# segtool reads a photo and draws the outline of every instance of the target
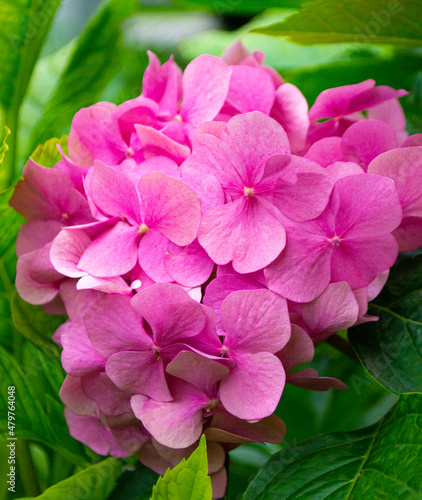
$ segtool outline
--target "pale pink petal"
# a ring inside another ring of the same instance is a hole
[[[209,402],[209,398],[204,395],[189,384],[179,381],[172,391],[175,400],[167,403],[150,400],[146,402],[138,414],[136,406],[132,405],[135,416],[141,420],[145,427],[158,442],[165,446],[178,449],[188,447],[198,440],[202,432],[203,423],[202,410]]]
[[[220,384],[220,398],[227,411],[239,418],[249,420],[255,420],[267,417],[275,411],[283,391],[285,380],[285,372],[279,359],[267,352],[262,352],[253,354],[236,354],[236,365],[231,371],[230,375],[222,380]]]
[[[179,143],[153,128],[152,127],[140,124],[135,124],[135,129],[139,138],[145,158],[148,158],[156,156],[166,156],[174,160],[179,164],[185,160],[190,155],[190,148],[184,145]]]
[[[154,342],[161,347],[168,345],[178,339],[190,337],[194,336],[201,332],[205,325],[205,315],[200,304],[190,298],[188,294],[183,289],[176,285],[165,283],[158,283],[137,293],[131,300],[131,304],[136,311],[143,316],[150,326],[153,333]],[[150,306],[154,303],[154,307]]]
[[[408,137],[401,143],[400,147],[403,148],[414,147],[418,147],[422,146],[422,133],[418,133],[420,134],[415,134]]]
[[[61,387],[59,395],[64,404],[73,412],[79,415],[89,415],[97,410],[97,406],[95,402],[86,395],[82,388],[81,381],[81,377],[74,377],[67,374]]]
[[[212,175],[202,173],[198,174],[195,174],[184,176],[181,180],[187,184],[199,194],[201,201],[201,209],[203,214],[215,207],[224,203],[224,193],[218,180]]]
[[[379,275],[368,285],[367,289],[368,297],[368,301],[371,301],[375,299],[379,294],[386,283],[389,275],[389,270],[387,270]]]
[[[387,124],[379,120],[361,120],[350,126],[345,132],[342,137],[341,143],[341,147],[343,155],[348,161],[353,161],[357,163],[366,170],[370,162],[376,157],[382,153],[391,149],[395,148],[397,143],[395,134],[392,128]]]
[[[84,323],[90,339],[98,353],[104,357],[107,358],[114,353],[124,350],[147,350],[151,348],[153,343],[151,338],[145,331],[142,325],[142,318],[135,309],[131,307],[129,298],[121,295],[106,295],[98,299],[84,315]]]
[[[224,51],[221,58],[224,62],[229,65],[235,65],[240,63],[244,59],[250,55],[249,50],[245,47],[240,39],[238,39],[227,47]]]
[[[59,288],[61,297],[65,306],[66,312],[70,319],[76,319],[91,307],[102,294],[99,292],[92,290],[82,290],[78,291],[76,288],[77,281],[69,279],[61,282]]]
[[[77,112],[72,122],[72,126],[69,134],[68,147],[70,159],[79,165],[89,167],[93,164],[95,159],[100,160],[107,164],[112,165],[118,164],[124,157],[124,153],[127,147],[121,136],[117,120],[113,115],[113,111],[116,106],[114,104],[106,102],[99,102],[87,108],[84,108]]]
[[[35,305],[46,304],[55,298],[58,293],[58,283],[39,281],[31,277],[31,273],[34,262],[38,254],[39,250],[34,250],[34,251],[24,254],[18,259],[17,265],[15,285],[19,294],[25,301]]]
[[[322,166],[326,167],[337,161],[344,161],[343,155],[341,149],[341,137],[325,137],[312,144],[311,146],[305,155],[305,157],[318,163]]]
[[[195,132],[195,136],[202,134],[209,134],[214,136],[218,138],[220,138],[221,133],[224,129],[226,125],[226,122],[222,121],[217,121],[215,120],[211,122],[206,122],[202,124],[197,128]]]
[[[104,215],[123,217],[127,218],[130,223],[135,225],[140,223],[139,202],[135,187],[129,178],[120,172],[97,161],[94,166],[90,171],[88,175],[87,184],[90,196],[92,200]]]
[[[113,354],[108,358],[106,366],[106,373],[115,384],[122,390],[129,394],[142,394],[150,397],[157,401],[171,401],[172,397],[168,389],[164,374],[164,369],[163,360],[158,358],[152,349],[148,351],[124,351]]]
[[[254,189],[257,196],[264,197],[278,208],[282,214],[293,220],[301,221],[312,219],[320,215],[327,205],[333,186],[333,181],[327,173],[321,166],[314,162],[298,156],[288,155],[278,155],[271,157],[267,162],[263,178]]]
[[[359,311],[359,307],[354,295],[349,284],[344,282],[330,284],[319,297],[308,303],[304,304],[303,309],[303,318],[307,326],[311,337],[314,339],[325,337],[333,333],[344,330],[350,327],[356,322]]]
[[[166,372],[172,375],[188,382],[205,394],[210,397],[215,397],[216,386],[217,382],[230,374],[229,369],[221,364],[217,361],[204,357],[197,353],[189,351],[182,351],[177,355],[167,367]]]
[[[105,358],[98,354],[88,336],[82,319],[66,322],[62,330],[61,341],[63,349],[61,358],[63,367],[66,372],[73,376],[82,376],[94,371],[103,370],[106,360]]]
[[[309,335],[300,327],[292,323],[291,328],[291,336],[288,342],[278,354],[277,352],[277,357],[280,359],[287,374],[296,367],[302,364],[312,361],[315,349],[312,341]]]
[[[255,68],[247,66],[231,66],[232,74],[230,80],[230,85],[226,100],[227,103],[232,106],[240,113],[246,113],[252,111],[259,111],[267,115],[269,115],[273,105],[274,101],[275,88],[271,76],[260,68]]]
[[[159,172],[153,172],[141,177],[139,184],[139,189],[146,212],[145,223],[149,228],[153,228],[159,231],[172,241],[180,246],[184,246],[190,243],[196,238],[201,218],[200,201],[199,195],[191,188],[181,181],[174,179]]]
[[[95,290],[99,292],[124,294],[127,295],[132,296],[132,288],[119,276],[112,277],[108,278],[97,278],[87,275],[79,279],[77,283],[77,291],[91,289]]]
[[[297,87],[289,83],[286,83],[279,86],[275,94],[275,100],[274,105],[271,111],[271,117],[277,120],[283,127],[289,139],[293,154],[299,154],[305,148],[307,132],[309,127],[308,104],[304,96]]]
[[[337,161],[327,167],[326,166],[326,171],[330,174],[333,180],[336,181],[344,177],[351,175],[364,174],[365,172],[357,163],[353,162]]]
[[[167,272],[171,277],[171,280],[188,287],[194,287],[203,284],[210,276],[214,267],[214,262],[210,259],[205,251],[200,245],[198,240],[194,240],[191,244],[183,248],[170,245],[167,247],[167,251],[164,257],[164,265]]]
[[[73,278],[77,278],[85,275],[87,273],[77,268],[82,255],[91,243],[91,240],[84,231],[80,230],[66,231],[64,228],[56,237],[53,241],[50,253],[51,262],[57,271],[66,276]]]
[[[339,247],[335,247],[332,254],[331,265],[331,278],[333,282],[342,281],[347,281],[353,289],[363,287],[368,285],[381,273],[392,267],[398,255],[398,245],[396,240],[392,234],[386,234],[381,236],[368,237],[364,239],[343,240]]]
[[[204,215],[198,236],[199,242],[204,248],[215,263],[222,265],[232,261],[234,269],[238,272],[243,273],[253,272],[263,268],[275,259],[285,247],[285,229],[277,217],[276,209],[266,200],[255,197],[248,199],[244,196],[235,201],[211,210]]]
[[[236,352],[245,351],[249,353],[257,353],[263,351],[274,353],[282,349],[287,343],[290,337],[290,324],[286,300],[269,290],[263,289],[261,290],[242,290],[231,293],[223,302],[221,308],[221,324],[225,334],[225,344],[228,349]]]
[[[102,370],[85,375],[81,380],[82,387],[87,396],[96,402],[98,408],[109,416],[118,416],[131,411],[130,404],[130,396],[116,387]]]
[[[341,238],[354,239],[359,238],[369,238],[391,232],[400,224],[402,216],[400,204],[394,182],[390,179],[376,175],[354,175],[341,178],[336,182],[330,204],[332,210],[337,213],[336,234]]]
[[[60,222],[52,220],[36,220],[22,225],[19,229],[16,245],[16,251],[18,258],[24,254],[41,248],[53,240],[60,230],[61,226]]]
[[[96,277],[108,277],[122,275],[130,271],[135,265],[137,261],[137,246],[136,242],[137,228],[129,225],[128,222],[118,221],[115,225],[106,230],[91,243],[82,255],[78,265],[78,268]]]
[[[155,229],[150,229],[142,238],[138,247],[138,261],[144,272],[155,282],[171,282],[173,279],[168,272],[164,261],[169,243],[168,238]]]
[[[402,222],[400,225],[393,233],[399,243],[399,252],[410,252],[416,250],[422,246],[422,217],[404,217]]]
[[[188,64],[185,70],[182,78],[183,86],[183,99],[180,114],[184,121],[191,123],[195,127],[199,126],[202,122],[213,120],[223,105],[228,92],[231,72],[228,66],[219,58],[208,55],[201,55]]]
[[[68,409],[66,409],[65,414],[66,420],[71,436],[85,444],[97,453],[101,455],[111,455],[120,458],[130,456],[131,453],[125,451],[117,442],[109,430],[101,423],[99,418],[95,415],[80,416],[73,413]]]
[[[399,99],[390,99],[367,110],[367,117],[370,119],[374,119],[381,120],[389,124],[395,132],[398,144],[405,140],[408,135],[405,129],[406,123],[406,119],[402,108],[398,100]],[[408,147],[403,145],[400,147]]]

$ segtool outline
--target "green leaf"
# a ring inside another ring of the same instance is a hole
[[[60,4],[60,0],[51,1],[37,0],[0,0],[0,23],[2,27],[0,34],[0,45],[2,49],[0,55],[0,105],[6,110],[11,108],[18,109],[24,97],[34,65],[36,61],[55,14]]]
[[[5,126],[3,131],[0,135],[0,166],[3,162],[5,154],[9,149],[9,147],[6,142],[8,135],[10,135],[10,129],[6,126]]]
[[[422,435],[420,431],[422,424],[422,394],[406,394],[401,397],[399,402],[386,416],[373,426],[352,432],[326,434],[309,439],[273,455],[249,486],[242,498],[244,500],[280,500],[298,498],[305,500],[322,499],[344,500],[349,499],[371,499],[375,500],[400,498],[414,500],[422,498],[422,484],[420,480],[419,455],[422,444]]]
[[[175,468],[167,470],[164,476],[159,478],[157,484],[154,486],[151,500],[211,500],[212,496],[212,492],[211,481],[208,475],[208,465],[206,449],[206,438],[202,436],[198,447],[187,460],[183,459]]]
[[[0,347],[0,378],[3,383],[3,387],[14,386],[16,402],[15,409],[15,422],[14,437],[42,442],[63,456],[74,464],[85,465],[88,460],[82,444],[71,437],[68,431],[63,412],[63,406],[58,400],[58,390],[64,378],[64,374],[57,359],[56,354],[48,351],[44,352],[27,343],[24,352],[24,364],[22,368],[9,353]],[[0,395],[0,438],[4,439],[10,436],[7,421],[8,417],[7,408],[8,391],[4,390]]]
[[[56,352],[59,357],[60,350],[57,345],[53,342],[52,337],[57,328],[66,320],[66,317],[57,315],[50,315],[44,312],[41,306],[35,306],[24,301],[15,291],[12,295],[11,303],[12,317],[13,322],[17,330],[26,338],[39,347],[44,348],[48,348],[52,352]]]
[[[91,500],[106,500],[115,486],[117,480],[122,473],[122,460],[115,458],[108,458],[81,471],[67,479],[60,482],[49,488],[35,499],[40,500],[88,499]],[[24,500],[30,499],[20,499]]]
[[[150,469],[143,465],[138,461],[135,466],[135,470],[126,470],[118,480],[115,488],[108,498],[108,500],[148,500],[151,498],[152,490],[159,476]]]
[[[14,289],[14,284],[17,260],[15,246],[17,233],[19,228],[24,221],[23,217],[13,210],[8,204],[10,198],[13,190],[10,190],[0,195],[0,227],[8,229],[0,231],[0,345],[7,349],[11,350],[12,346],[14,329],[11,317],[10,299]]]
[[[241,0],[228,2],[223,0],[174,0],[174,5],[178,7],[191,9],[201,7],[206,8],[221,16],[251,15],[254,15],[267,9],[280,7],[280,0],[266,0],[258,2],[255,0]],[[283,0],[282,5],[284,7],[294,7],[298,8],[303,0]]]
[[[356,43],[389,44],[407,47],[422,47],[422,27],[419,21],[422,17],[422,3],[414,0],[340,0],[334,3],[326,0],[314,0],[303,4],[300,11],[281,22],[253,30],[252,32],[274,36],[288,36],[291,41],[305,45],[309,45],[321,43],[343,43],[347,42]]]
[[[68,154],[67,148],[68,136],[66,135],[61,137],[61,139],[53,138],[46,141],[43,145],[39,145],[36,149],[31,156],[32,160],[41,165],[45,167],[51,168],[58,162],[63,159],[57,147],[58,144],[63,150],[65,154]]]
[[[50,100],[46,105],[43,114],[34,127],[29,146],[28,155],[33,151],[36,146],[59,133],[66,133],[74,114],[80,109],[91,105],[98,101],[104,88],[120,70],[119,57],[119,46],[121,35],[121,25],[124,19],[138,9],[138,2],[134,0],[123,2],[119,0],[108,0],[102,4],[91,19],[85,30],[80,37],[68,64],[63,73]]]
[[[397,394],[408,392],[422,392],[422,256],[404,260],[392,269],[386,285],[382,292],[370,306],[369,313],[379,316],[379,321],[368,323],[352,328],[349,332],[349,339],[366,369],[378,382],[391,391]]]

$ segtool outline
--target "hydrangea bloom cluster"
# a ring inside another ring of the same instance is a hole
[[[16,285],[21,297],[53,314],[66,314],[69,318],[54,335],[62,350],[62,363],[67,375],[60,393],[71,434],[100,454],[123,457],[136,453],[141,462],[161,474],[192,452],[204,432],[208,442],[209,468],[215,498],[223,497],[226,485],[225,454],[243,442],[282,442],[286,426],[274,413],[286,383],[313,390],[346,389],[342,381],[320,376],[314,369],[297,367],[312,360],[315,347],[333,333],[375,318],[366,315],[369,302],[380,292],[399,251],[413,251],[422,244],[422,135],[406,137],[404,116],[397,99],[407,93],[367,81],[322,92],[310,110],[301,91],[263,63],[265,55],[257,50],[251,54],[237,41],[219,58],[203,54],[190,63],[183,73],[172,59],[162,65],[152,52],[140,96],[118,106],[104,101],[76,113],[69,135],[68,152],[52,169],[28,161],[10,204],[26,218],[17,240],[18,263]]]

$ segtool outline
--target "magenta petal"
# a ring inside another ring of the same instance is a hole
[[[139,124],[135,124],[135,128],[140,141],[145,158],[150,158],[156,156],[167,156],[180,164],[182,162],[190,155],[190,148],[177,142],[159,131],[149,126]]]
[[[331,277],[332,281],[347,281],[353,289],[360,288],[368,285],[381,273],[392,267],[398,255],[398,245],[396,240],[392,234],[385,234],[385,235],[345,241],[340,246],[335,248],[332,254],[331,267]]]
[[[178,449],[188,447],[198,440],[202,432],[203,423],[202,410],[209,402],[209,398],[189,384],[179,381],[173,391],[174,401],[166,403],[149,400],[143,406],[139,414],[134,414],[141,420],[145,427],[158,442],[165,446]]]
[[[268,159],[262,181],[257,184],[255,190],[256,194],[263,197],[275,205],[285,216],[298,221],[313,219],[320,215],[327,205],[333,186],[333,181],[327,172],[318,164],[307,159],[291,155],[276,155]]]
[[[63,349],[61,358],[63,366],[66,372],[73,376],[82,376],[94,371],[102,370],[105,365],[106,359],[99,355],[93,346],[89,338],[82,320],[79,319],[65,323],[61,337],[61,342]]]
[[[418,133],[420,134],[415,134],[408,137],[401,143],[400,148],[417,147],[418,147],[422,146],[422,133]]]
[[[177,355],[167,367],[167,372],[172,375],[188,382],[208,396],[213,397],[217,382],[230,374],[229,369],[218,362],[202,356],[198,353],[189,351],[182,351]]]
[[[81,380],[82,387],[87,396],[96,402],[99,409],[108,416],[119,416],[130,411],[130,400],[129,395],[117,388],[103,371],[101,372],[95,372],[84,376]]]
[[[330,174],[333,180],[336,181],[344,177],[351,175],[364,174],[365,172],[357,163],[351,162],[336,161],[336,162],[326,167],[326,171]]]
[[[115,169],[106,166],[96,160],[95,165],[88,175],[89,179],[87,183],[88,189],[92,200],[102,213],[111,216],[126,217],[131,224],[137,225],[140,221],[139,202],[135,187],[129,178]]]
[[[74,413],[80,415],[89,415],[97,410],[97,406],[95,402],[86,395],[82,388],[81,381],[81,377],[75,377],[67,375],[61,387],[59,395],[61,399],[68,409],[69,409]]]
[[[130,394],[143,394],[152,398],[157,401],[171,401],[172,397],[168,389],[164,374],[164,367],[162,359],[158,359],[152,349],[147,351],[125,351],[112,354],[107,361],[106,368],[106,373],[117,386],[124,391]]]
[[[38,305],[48,303],[56,297],[58,293],[58,284],[49,282],[39,281],[31,277],[31,273],[34,261],[38,254],[39,250],[35,250],[21,256],[18,260],[17,264],[16,281],[16,287],[19,294],[24,300],[32,304]]]
[[[416,250],[422,246],[422,217],[404,217],[400,225],[393,233],[397,240],[399,244],[399,252],[410,252]]]
[[[288,342],[281,351],[276,355],[280,359],[287,374],[292,371],[295,367],[305,363],[309,363],[313,359],[315,350],[313,343],[309,335],[300,327],[292,323],[291,330],[291,336]]]
[[[314,223],[307,222],[295,225],[288,230],[286,247],[282,253],[277,259],[264,269],[264,273],[269,288],[290,300],[297,302],[307,302],[317,297],[329,284],[331,275],[330,266],[332,247],[327,245],[326,238],[318,234],[319,230],[315,230]]]
[[[402,217],[402,212],[394,182],[390,179],[376,175],[355,175],[342,178],[336,182],[330,204],[331,208],[337,212],[336,234],[349,240],[354,239],[369,238],[391,232],[400,224]]]
[[[382,153],[396,147],[397,143],[396,137],[392,128],[387,124],[379,120],[361,120],[349,127],[343,135],[341,142],[342,153],[348,161],[354,161],[364,168],[368,166],[373,159]]]
[[[90,309],[84,314],[84,323],[90,339],[98,353],[107,358],[112,354],[124,350],[146,350],[152,347],[152,339],[145,331],[142,325],[142,317],[131,307],[129,298],[121,295],[109,295],[102,297],[94,303]]]
[[[305,148],[307,132],[309,127],[308,106],[306,99],[297,87],[289,83],[286,83],[279,86],[275,94],[275,101],[270,115],[279,122],[283,127],[289,139],[293,153],[298,154]]]
[[[142,238],[139,244],[138,251],[138,261],[144,272],[155,282],[169,282],[173,281],[166,268],[164,261],[169,243],[168,238],[156,230],[152,229],[147,232]]]
[[[191,244],[183,248],[178,247],[179,252],[173,254],[173,247],[169,247],[164,259],[164,265],[166,270],[174,281],[182,285],[192,287],[198,286],[207,281],[213,271],[214,263],[208,256],[204,249],[200,246],[198,241],[194,240]]]
[[[226,101],[230,105],[234,107],[238,112],[243,113],[254,111],[259,111],[267,115],[269,115],[273,105],[275,89],[271,76],[260,68],[255,68],[247,66],[231,66],[232,74],[230,80],[230,85]]]
[[[232,261],[234,269],[238,272],[243,273],[253,272],[263,268],[275,259],[285,247],[285,229],[277,217],[276,211],[270,203],[263,199],[257,198],[249,199],[242,197],[234,201],[211,210],[204,215],[198,236],[199,242],[204,248],[215,263],[222,265]]]
[[[290,337],[290,324],[286,300],[273,292],[264,289],[260,290],[242,290],[231,293],[223,302],[221,308],[221,324],[225,334],[225,344],[229,349],[237,352],[242,351],[253,353],[264,351],[274,353],[282,349],[287,343]]]
[[[184,121],[191,123],[195,127],[199,126],[202,122],[213,120],[222,107],[226,98],[229,86],[231,71],[227,65],[219,58],[208,55],[201,55],[188,64],[184,72],[182,80],[183,84],[183,99],[180,114]]]
[[[330,334],[347,329],[353,325],[357,319],[359,311],[359,307],[354,295],[348,283],[344,282],[339,282],[330,284],[319,297],[308,303],[303,305],[303,318],[310,332],[310,336],[314,339],[327,336]]]
[[[164,283],[158,283],[138,292],[131,300],[131,304],[136,311],[143,316],[150,326],[153,332],[154,342],[161,347],[168,345],[178,339],[195,336],[201,332],[205,325],[205,315],[200,304],[190,298],[186,291],[176,285]],[[154,303],[154,307],[150,306]]]
[[[196,238],[201,218],[200,200],[199,196],[194,190],[184,183],[171,177],[165,175],[159,172],[153,172],[141,177],[139,184],[139,189],[146,212],[145,223],[149,228],[153,228],[159,231],[176,244],[184,246],[190,243]]]
[[[201,199],[201,209],[203,214],[215,207],[224,203],[224,193],[219,182],[214,176],[203,173],[196,174],[185,176],[181,179],[184,182],[197,192]]]
[[[127,146],[121,136],[117,120],[113,115],[113,111],[116,107],[114,104],[106,102],[99,102],[87,108],[84,108],[77,112],[72,122],[72,126],[69,135],[68,147],[71,160],[80,165],[90,167],[96,159],[110,165],[116,165],[123,159]]]
[[[285,382],[285,372],[279,359],[267,351],[253,354],[236,354],[236,366],[231,371],[230,376],[223,379],[220,384],[220,398],[227,411],[239,418],[249,420],[255,420],[264,418],[272,414],[275,410],[282,394]]]
[[[104,426],[96,415],[82,416],[76,415],[66,408],[65,413],[66,420],[71,436],[85,444],[97,453],[103,455],[110,455],[117,457],[128,457],[131,453],[125,451],[117,442],[111,433],[109,429]]]
[[[316,162],[322,166],[326,167],[337,161],[344,161],[343,155],[341,149],[341,137],[326,137],[321,139],[313,144],[311,146],[305,155],[305,157]]]
[[[136,242],[137,228],[129,225],[128,222],[118,221],[115,225],[106,230],[91,243],[82,255],[78,267],[82,270],[96,277],[108,277],[122,275],[130,271],[135,265],[137,261],[137,246]]]
[[[325,391],[331,388],[339,390],[343,390],[348,388],[346,384],[339,380],[335,378],[327,377],[319,377],[318,372],[315,370],[310,368],[306,368],[297,372],[287,375],[287,382],[298,387],[318,391]]]
[[[91,239],[81,230],[66,231],[64,228],[56,237],[53,242],[50,252],[50,256],[51,262],[57,271],[66,276],[73,278],[77,278],[87,274],[78,268],[79,261],[84,252],[91,243]]]

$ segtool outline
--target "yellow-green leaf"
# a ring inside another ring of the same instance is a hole
[[[51,168],[58,162],[62,159],[61,155],[57,147],[58,144],[61,147],[65,154],[67,154],[67,148],[68,136],[66,135],[59,138],[61,139],[54,138],[47,140],[43,145],[39,145],[31,156],[32,160],[41,165],[45,167]]]

